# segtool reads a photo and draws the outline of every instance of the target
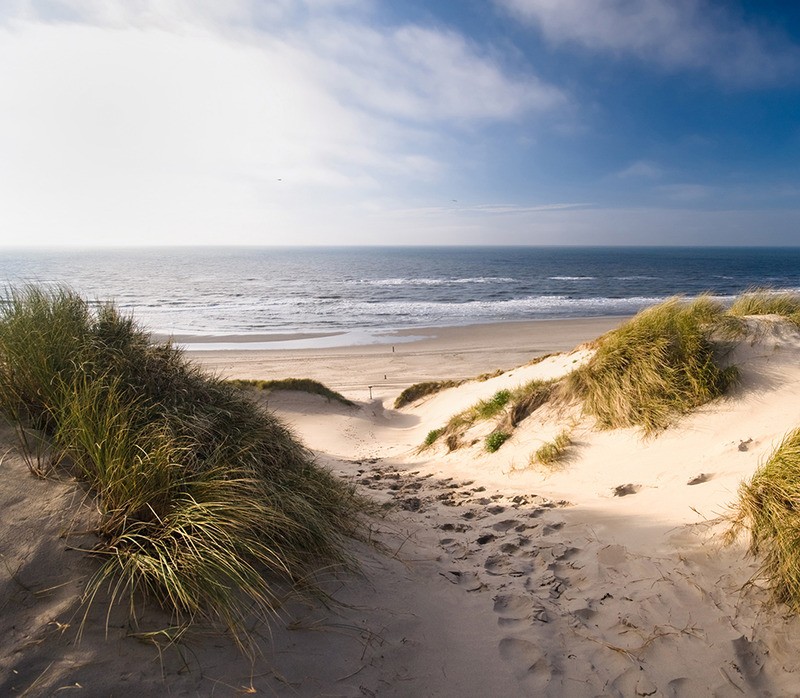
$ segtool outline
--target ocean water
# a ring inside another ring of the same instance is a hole
[[[298,333],[343,333],[351,341],[381,341],[382,334],[390,330],[532,319],[627,315],[676,294],[692,296],[706,292],[726,300],[751,287],[800,290],[800,248],[541,248],[509,247],[427,248],[188,248],[108,250],[0,251],[0,281],[5,287],[30,283],[67,284],[92,300],[113,300],[154,332],[202,337],[210,335],[288,335]]]

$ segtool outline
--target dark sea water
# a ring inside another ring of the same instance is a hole
[[[93,300],[113,300],[155,332],[193,335],[264,334],[331,332],[360,333],[361,341],[372,341],[384,330],[532,319],[627,315],[676,294],[695,295],[706,291],[725,300],[751,287],[800,290],[800,248],[587,248],[450,247],[444,248],[177,248],[116,250],[0,251],[0,281],[4,286],[30,283],[67,284]]]

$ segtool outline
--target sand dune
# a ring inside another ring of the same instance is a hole
[[[78,644],[78,595],[94,562],[78,549],[91,546],[90,537],[57,537],[92,511],[72,483],[33,481],[6,431],[0,485],[2,545],[0,695],[48,695],[70,689],[89,695],[119,695],[135,688],[140,695],[229,695],[245,691],[284,696],[683,696],[800,695],[800,623],[764,606],[765,592],[751,582],[758,566],[740,542],[722,547],[723,518],[741,480],[748,477],[788,430],[800,424],[800,332],[773,318],[752,320],[758,338],[741,342],[729,357],[741,370],[740,384],[726,397],[700,409],[655,438],[645,439],[634,429],[598,432],[575,408],[541,408],[524,420],[497,453],[486,453],[482,439],[494,426],[480,422],[469,431],[466,447],[450,452],[442,445],[418,452],[426,433],[476,401],[531,380],[561,376],[589,357],[590,349],[580,349],[528,364],[536,355],[591,339],[598,327],[572,327],[560,338],[557,325],[494,328],[500,352],[492,352],[491,330],[485,330],[482,349],[453,336],[399,346],[334,351],[329,357],[290,352],[198,354],[199,361],[231,377],[315,377],[357,402],[355,409],[300,393],[271,393],[267,402],[318,455],[318,459],[386,505],[386,514],[372,523],[374,545],[354,544],[362,575],[330,574],[324,585],[340,605],[288,602],[284,614],[261,633],[261,655],[248,662],[225,636],[194,631],[183,646],[155,648],[151,638],[135,638],[121,611],[113,614],[107,631],[102,603],[93,608]],[[472,377],[495,368],[510,369],[489,380],[467,382],[395,411],[391,405],[402,388],[420,379]],[[574,443],[568,459],[556,469],[529,465],[529,455],[569,422]],[[141,625],[165,621],[154,608]],[[371,400],[363,384],[374,385]]]

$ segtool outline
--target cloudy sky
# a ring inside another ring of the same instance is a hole
[[[800,244],[800,3],[772,0],[56,0],[1,0],[0,5],[0,245],[268,244]]]

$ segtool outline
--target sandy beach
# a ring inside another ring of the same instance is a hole
[[[326,570],[322,587],[333,597],[330,603],[289,600],[269,626],[253,625],[259,653],[248,660],[223,633],[198,627],[176,646],[135,630],[118,607],[109,617],[99,601],[81,624],[80,594],[95,565],[85,523],[93,508],[73,481],[33,479],[9,429],[3,430],[0,490],[0,636],[0,695],[234,695],[246,693],[275,696],[800,696],[800,622],[765,604],[766,594],[754,580],[758,562],[747,556],[745,540],[722,545],[726,515],[739,487],[800,418],[800,332],[777,319],[758,319],[758,338],[740,342],[729,357],[740,369],[740,381],[731,394],[699,409],[657,437],[644,439],[638,429],[597,430],[590,420],[570,408],[541,408],[525,419],[495,454],[482,447],[492,424],[476,424],[467,434],[465,447],[451,452],[441,444],[420,452],[425,435],[477,401],[532,380],[562,376],[592,355],[582,344],[621,324],[622,317],[529,322],[427,330],[422,340],[353,347],[189,352],[191,359],[225,378],[316,378],[355,402],[355,408],[298,392],[273,392],[264,398],[327,467],[381,503],[383,514],[370,522],[370,541],[351,544],[361,573]],[[556,467],[530,465],[530,455],[567,424],[574,438],[568,458]],[[403,389],[422,380],[467,381],[396,410],[393,402]],[[140,621],[141,629],[170,623],[152,607]]]

